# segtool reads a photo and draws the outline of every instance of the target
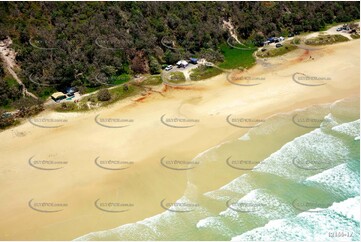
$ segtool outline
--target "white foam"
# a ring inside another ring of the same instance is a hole
[[[239,140],[246,141],[250,140],[251,139],[248,132],[247,133],[240,137]]]
[[[300,181],[319,172],[321,170],[303,169],[297,166],[293,163],[293,159],[309,161],[319,161],[327,164],[327,168],[348,160],[350,155],[350,152],[341,139],[329,134],[324,133],[321,129],[317,129],[296,138],[290,142],[286,144],[279,150],[274,153],[255,167],[254,170],[273,174],[290,179]]]
[[[329,209],[334,211],[347,217],[348,218],[358,222],[359,224],[360,222],[360,196],[356,196],[356,197],[348,199],[339,203],[334,203]]]
[[[228,217],[235,219],[237,219],[240,215],[238,211],[237,204],[246,204],[245,209],[252,212],[246,212],[255,216],[270,220],[280,218],[292,216],[294,215],[294,210],[292,206],[284,202],[280,199],[271,194],[267,190],[261,189],[253,190],[237,201],[232,201],[231,207],[234,207],[234,209],[228,208],[224,211],[220,213],[221,216]]]
[[[342,124],[334,127],[333,126],[332,130],[337,132],[343,134],[350,136],[355,139],[355,138],[359,137],[360,133],[360,120],[358,120],[351,122]]]
[[[354,172],[349,168],[348,164],[342,164],[340,165],[316,175],[308,178],[306,181],[308,183],[310,182],[319,186],[323,186],[322,187],[334,193],[342,194],[340,195],[351,197],[355,196],[359,194],[360,186],[360,179],[358,173]]]
[[[234,196],[235,192],[236,193],[242,196],[256,188],[250,184],[252,184],[252,181],[248,178],[250,178],[249,174],[243,174],[217,190],[208,192],[204,194],[205,196],[218,200],[222,201],[226,201],[230,199],[230,196]]]
[[[275,241],[273,240],[282,241],[359,241],[360,237],[359,228],[359,223],[358,223],[349,217],[345,217],[343,213],[335,212],[336,208],[346,207],[344,206],[353,207],[360,206],[359,198],[357,199],[349,199],[343,202],[331,206],[330,209],[318,209],[317,212],[304,212],[291,219],[283,219],[271,221],[263,227],[257,228],[232,238],[232,241]],[[343,236],[335,237],[333,236],[335,232],[339,233],[343,233]]]
[[[321,123],[320,127],[324,129],[330,129],[335,126],[339,125],[339,124],[336,120],[334,116],[330,113],[324,117],[324,121]]]

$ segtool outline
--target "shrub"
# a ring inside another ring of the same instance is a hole
[[[0,110],[0,129],[3,129],[10,126],[14,124],[16,120],[13,115],[8,115],[4,112]]]
[[[101,101],[109,101],[111,99],[111,95],[109,91],[107,90],[109,89],[103,89],[99,90],[99,91],[97,95],[98,100]]]
[[[123,85],[123,91],[125,91],[125,92],[129,90],[129,89],[128,85],[124,84],[126,85]]]

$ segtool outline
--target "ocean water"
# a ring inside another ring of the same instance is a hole
[[[194,160],[200,162],[200,166],[187,172],[188,181],[187,189],[177,203],[198,205],[187,210],[174,206],[162,213],[135,223],[126,224],[109,230],[92,232],[75,240],[197,240],[270,241],[274,240],[291,241],[360,241],[360,153],[359,146],[360,126],[359,99],[344,99],[331,104],[314,106],[293,112],[276,115],[268,119],[259,126],[251,129],[239,139],[220,144],[201,153]]]

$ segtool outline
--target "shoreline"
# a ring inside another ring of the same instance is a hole
[[[86,113],[93,111],[100,111],[105,108],[110,108],[120,102],[126,102],[133,98],[137,101],[141,101],[151,95],[157,93],[161,95],[168,89],[183,89],[181,88],[187,89],[187,86],[177,85],[169,85],[162,80],[161,84],[155,85],[143,85],[138,86],[131,83],[137,80],[133,78],[129,83],[137,88],[144,90],[148,88],[148,92],[144,95],[138,92],[122,99],[118,99],[109,103],[106,102],[104,106],[94,108],[85,110],[79,110],[75,111],[71,110],[67,110],[59,111],[59,104],[57,108],[55,103],[48,103],[52,99],[48,99],[45,103],[44,101],[44,106],[49,107],[38,113],[40,114],[48,112],[67,113],[79,114]],[[297,46],[299,47],[283,54],[269,57],[258,57],[257,54],[262,47],[259,47],[258,50],[254,51],[252,55],[255,59],[254,63],[248,68],[244,68],[244,70],[249,71],[257,65],[257,62],[265,63],[269,59],[276,60],[291,53],[295,51],[302,50],[307,50],[306,46],[301,47]],[[342,23],[338,23],[333,25],[328,29],[324,31],[310,32],[304,33],[300,35],[306,39],[312,36],[316,36],[329,31],[339,26],[342,26]],[[226,73],[233,72],[238,70],[238,68],[230,69],[221,69],[216,64],[214,68],[218,68],[222,70],[222,73],[216,75],[205,79],[194,81],[194,85],[191,84],[190,86],[196,86],[198,81],[208,81],[218,76],[220,76]],[[0,133],[23,124],[28,119],[39,115],[35,115],[28,118],[23,118],[20,120],[18,120],[13,124],[3,129],[0,129]],[[333,43],[326,45],[314,46],[310,45],[308,50],[315,50],[329,47],[331,45],[338,44],[340,43]],[[95,95],[100,90],[96,90],[96,91],[82,95],[81,99],[87,97]],[[162,79],[163,73],[155,75],[146,75],[143,79],[151,78],[159,75]],[[127,83],[123,83],[106,89],[110,90],[116,88],[120,88]],[[351,41],[358,40],[350,38]],[[359,20],[354,20],[351,22],[355,22]],[[73,102],[65,102],[68,103],[73,104]],[[287,42],[288,38],[284,41]]]
[[[159,165],[159,158],[166,156],[172,159],[190,160],[200,153],[223,142],[241,136],[248,129],[238,129],[226,123],[225,118],[230,114],[236,114],[248,118],[264,118],[313,105],[331,103],[342,98],[359,97],[359,50],[359,40],[339,44],[311,53],[316,58],[312,62],[307,60],[310,51],[295,50],[279,58],[269,61],[270,68],[257,64],[243,74],[251,76],[265,76],[265,81],[260,86],[242,87],[227,82],[225,73],[187,88],[167,88],[162,96],[155,93],[135,103],[130,100],[115,103],[103,109],[90,112],[73,114],[48,112],[39,114],[47,116],[51,115],[68,117],[67,125],[54,129],[43,129],[33,126],[28,122],[0,133],[3,144],[0,159],[5,161],[0,165],[3,172],[1,201],[12,200],[11,206],[2,204],[1,213],[9,219],[2,221],[1,239],[73,239],[89,232],[112,228],[125,223],[135,222],[159,213],[161,207],[145,206],[150,203],[157,204],[165,195],[168,200],[177,199],[183,193],[188,179],[186,173],[166,170]],[[143,204],[141,211],[135,211],[129,216],[121,215],[103,214],[93,209],[93,202],[98,198],[115,200],[126,197],[136,204]],[[68,201],[69,207],[62,213],[58,213],[46,218],[28,209],[25,204],[32,198],[40,200]],[[289,76],[296,72],[307,72],[312,75],[317,64],[320,75],[334,75],[328,86],[310,87],[295,84]],[[28,167],[27,160],[34,154],[41,159],[52,158],[69,160],[69,166],[57,171],[44,172]],[[94,159],[98,156],[107,159],[133,160],[135,164],[133,168],[115,172],[102,170],[94,166]],[[185,116],[189,118],[199,119],[200,123],[189,129],[165,127],[159,120],[163,114],[173,117]],[[97,113],[106,118],[123,118],[134,119],[134,124],[124,129],[102,128],[93,121]],[[54,231],[55,226],[61,226],[61,232]],[[14,132],[24,133],[24,136],[14,136]],[[83,197],[84,201],[79,201],[75,196]],[[72,231],[74,226],[78,226],[77,232]],[[55,224],[51,221],[61,221]],[[46,178],[47,184],[42,183]],[[40,231],[35,235],[34,230]]]

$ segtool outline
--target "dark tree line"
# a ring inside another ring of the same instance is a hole
[[[17,52],[17,61],[22,69],[20,75],[28,89],[40,96],[45,96],[52,92],[69,86],[90,87],[98,87],[102,84],[97,77],[101,75],[111,78],[124,74],[145,73],[159,73],[160,64],[175,62],[180,59],[194,56],[210,58],[214,61],[222,61],[222,55],[218,46],[229,38],[228,31],[222,28],[223,20],[232,20],[237,32],[242,39],[253,39],[261,40],[267,36],[286,34],[291,32],[312,31],[319,30],[327,24],[335,22],[344,22],[359,18],[359,2],[324,2],[314,1],[312,2],[0,2],[0,39],[9,36],[13,39],[13,47]],[[0,81],[0,89],[9,94],[9,89]],[[173,48],[168,48],[162,44],[162,40],[167,42]]]

